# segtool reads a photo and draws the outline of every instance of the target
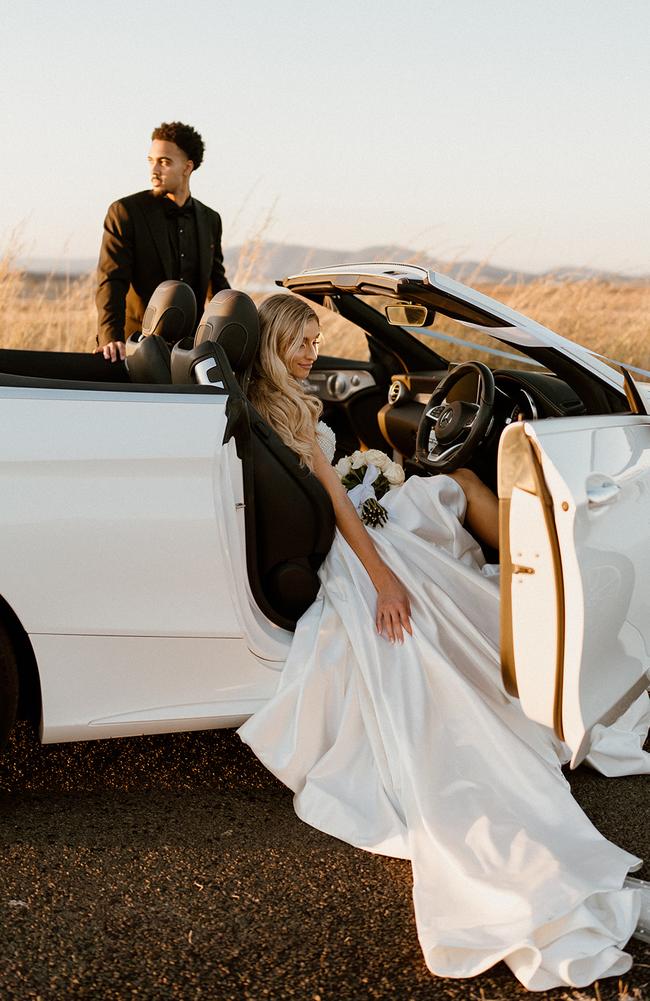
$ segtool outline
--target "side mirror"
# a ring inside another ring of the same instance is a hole
[[[435,317],[435,312],[426,306],[421,304],[401,303],[389,304],[384,307],[384,313],[389,324],[401,326],[422,327],[429,326],[433,321]]]

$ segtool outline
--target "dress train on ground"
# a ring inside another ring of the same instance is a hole
[[[300,620],[276,697],[240,729],[240,736],[277,777],[293,790],[296,813],[307,823],[364,850],[411,860],[413,871],[413,898],[419,939],[429,970],[443,977],[470,977],[503,960],[529,990],[586,985],[601,977],[624,975],[632,961],[622,948],[635,930],[640,908],[640,890],[623,886],[626,875],[641,862],[603,837],[579,808],[561,771],[562,749],[551,732],[527,719],[501,686],[498,650],[498,579],[484,572],[482,552],[462,525],[466,497],[453,479],[413,477],[382,500],[390,515],[388,525],[371,532],[380,554],[410,590],[414,636],[393,647],[374,628],[376,593],[362,565],[338,532],[322,571],[320,595]],[[616,731],[600,733],[591,764],[648,771],[640,746],[647,695]]]

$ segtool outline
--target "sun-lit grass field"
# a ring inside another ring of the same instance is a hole
[[[556,279],[547,277],[513,284],[489,285],[481,283],[480,273],[472,282],[473,286],[520,311],[561,334],[607,356],[650,370],[650,282]],[[0,347],[45,350],[90,351],[95,347],[96,318],[93,274],[70,280],[59,275],[39,279],[16,268],[14,255],[7,253],[0,261]],[[347,324],[331,313],[322,320],[326,337],[324,349],[328,355],[358,356],[359,345],[350,341],[356,337]],[[244,280],[235,287],[255,286],[254,277],[246,267],[242,273]]]

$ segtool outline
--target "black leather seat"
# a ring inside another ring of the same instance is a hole
[[[138,383],[171,384],[170,346],[179,340],[193,334],[196,321],[196,300],[192,288],[181,281],[167,280],[157,287],[149,302],[143,318],[142,332],[130,335],[126,345],[126,366],[130,381]]]
[[[250,405],[250,435],[247,448],[242,451],[247,512],[254,516],[255,556],[259,587],[273,613],[268,616],[287,628],[291,628],[316,597],[320,584],[317,572],[332,544],[335,526],[334,514],[329,496],[320,482],[306,466],[301,466],[297,457]],[[252,475],[245,475],[252,468]]]
[[[246,396],[251,370],[259,345],[259,317],[253,300],[243,292],[231,289],[219,292],[207,306],[193,339],[188,338],[173,347],[171,364],[173,384],[193,382],[223,386],[228,395],[225,443],[234,437],[242,465],[245,506],[247,569],[252,593],[259,608],[274,622],[289,629],[313,601],[319,589],[318,569],[330,547],[334,532],[334,516],[329,496],[317,479],[256,411]]]

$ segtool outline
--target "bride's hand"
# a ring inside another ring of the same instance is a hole
[[[314,472],[327,491],[333,504],[338,529],[364,566],[377,592],[376,627],[380,635],[384,633],[391,642],[404,642],[404,631],[412,635],[410,619],[410,603],[407,590],[379,555],[371,536],[362,522],[338,476],[316,443],[314,449]]]
[[[410,602],[407,590],[395,575],[387,568],[377,589],[376,624],[377,631],[380,635],[385,631],[387,638],[392,642],[404,642],[404,631],[412,635]]]

